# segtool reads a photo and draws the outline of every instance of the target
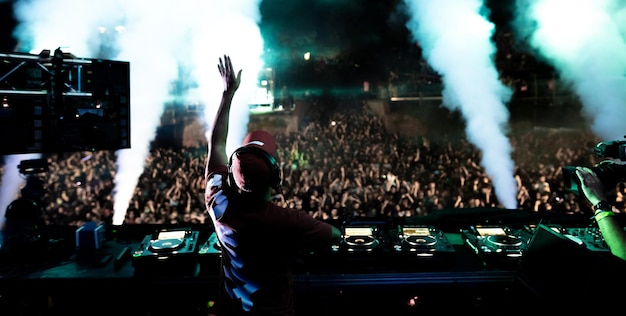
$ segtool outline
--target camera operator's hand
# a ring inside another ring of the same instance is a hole
[[[607,195],[606,190],[604,185],[597,176],[594,171],[587,167],[576,167],[576,174],[580,180],[581,186],[582,191],[589,202],[593,206],[603,200],[607,200]]]
[[[612,210],[612,206],[607,201],[607,194],[605,185],[598,177],[594,171],[586,167],[576,167],[576,174],[580,181],[581,190],[594,209],[594,218],[604,240],[613,255],[623,260],[626,260],[626,231],[624,231],[623,226],[617,219]]]

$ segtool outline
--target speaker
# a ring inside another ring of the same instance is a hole
[[[235,150],[232,154],[229,160],[228,165],[228,179],[230,186],[237,187],[233,177],[232,166],[233,157],[240,154],[249,153],[261,158],[267,165],[270,171],[270,181],[269,185],[275,189],[280,189],[281,183],[282,181],[281,176],[280,167],[278,163],[275,158],[263,150],[259,148],[250,146],[242,146]]]

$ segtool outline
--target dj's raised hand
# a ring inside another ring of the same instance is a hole
[[[224,57],[219,59],[218,69],[223,79],[224,85],[224,92],[235,92],[238,88],[240,84],[242,70],[240,69],[235,76],[235,74],[230,57],[228,55],[224,55]]]

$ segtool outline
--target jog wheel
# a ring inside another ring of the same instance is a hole
[[[166,239],[156,240],[151,242],[149,247],[152,251],[156,252],[169,251],[176,250],[182,248],[184,244],[184,240],[182,239],[175,238],[173,239]]]
[[[356,246],[361,247],[372,246],[375,244],[376,240],[374,237],[370,236],[349,236],[344,239],[345,243],[350,246]]]
[[[412,247],[417,248],[431,248],[435,246],[437,242],[437,241],[434,237],[430,236],[409,236],[404,239],[405,243]]]
[[[489,236],[486,238],[487,242],[493,245],[500,247],[518,247],[522,245],[522,242],[518,237],[510,235],[492,235],[494,236]]]
[[[351,252],[353,251],[362,252],[362,251],[366,252],[370,252],[379,246],[379,241],[375,238],[371,236],[350,236],[343,239],[347,250]]]

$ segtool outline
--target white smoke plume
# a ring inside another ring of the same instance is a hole
[[[578,0],[565,2],[557,0],[517,0],[516,19],[513,25],[521,37],[525,38],[536,51],[538,56],[544,58],[553,65],[560,75],[560,79],[571,86],[578,95],[583,105],[583,114],[591,123],[591,128],[595,135],[605,141],[623,140],[626,133],[626,44],[625,40],[626,24],[626,2],[619,0]]]
[[[145,169],[151,142],[155,136],[165,104],[170,98],[171,83],[178,78],[180,64],[193,70],[193,75],[198,83],[196,100],[206,105],[206,113],[214,113],[221,97],[222,85],[217,69],[218,57],[227,54],[231,55],[235,67],[245,69],[240,91],[234,102],[232,119],[237,120],[228,143],[236,143],[242,139],[247,127],[247,102],[251,97],[258,72],[262,67],[261,58],[263,43],[258,26],[260,18],[259,1],[240,0],[224,2],[196,0],[181,0],[174,3],[143,0],[118,1],[106,0],[91,1],[71,0],[48,1],[44,0],[16,1],[15,9],[18,25],[15,34],[22,48],[37,53],[43,49],[54,49],[58,47],[81,58],[101,58],[103,48],[108,48],[105,58],[130,62],[131,90],[131,148],[117,151],[114,197],[114,226],[122,224],[139,179]],[[207,114],[207,124],[212,124],[211,115]]]
[[[494,190],[500,204],[509,209],[518,209],[516,198],[517,186],[514,177],[514,163],[511,158],[512,148],[506,135],[509,117],[509,112],[505,105],[510,99],[513,92],[499,81],[499,75],[494,63],[496,48],[491,39],[496,26],[488,20],[488,13],[482,0],[404,0],[410,18],[407,25],[415,40],[422,48],[425,59],[442,77],[444,86],[443,97],[443,104],[452,110],[461,112],[466,122],[466,136],[482,153],[481,163],[494,185]]]

